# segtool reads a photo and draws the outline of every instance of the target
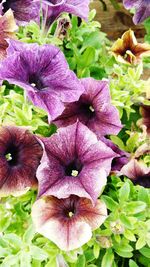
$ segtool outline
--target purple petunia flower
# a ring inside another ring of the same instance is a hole
[[[134,8],[136,9],[136,13],[133,18],[134,23],[137,24],[142,22],[147,18],[150,16],[150,0],[125,0],[123,1],[125,8],[130,9],[130,8]]]
[[[45,15],[47,11],[47,23],[50,25],[63,13],[65,12],[73,14],[82,18],[86,20],[88,19],[89,10],[89,6],[90,0],[52,0],[43,0],[43,3],[47,4],[43,6],[45,13],[44,11]],[[46,12],[46,5],[48,5],[48,9]]]
[[[63,199],[58,199],[54,197],[45,197],[47,198],[37,200],[32,207],[32,218],[35,225],[36,231],[46,237],[53,241],[61,250],[67,251],[79,248],[84,244],[88,242],[92,236],[92,230],[97,229],[105,220],[107,216],[107,209],[105,204],[99,200],[97,200],[95,206],[93,206],[90,200],[85,198],[80,198],[72,194],[69,198]]]
[[[8,57],[0,63],[0,81],[6,80],[10,83],[17,85],[26,90],[27,94],[29,98],[33,103],[35,105],[46,110],[48,113],[49,122],[54,119],[62,113],[64,109],[64,102],[72,102],[78,100],[84,89],[80,82],[77,78],[75,74],[70,70],[65,58],[63,54],[57,47],[50,45],[46,45],[40,46],[36,44],[27,44],[12,40],[8,42],[10,45],[8,49]]]
[[[34,0],[0,0],[0,9],[2,13],[3,14],[9,10],[10,9],[12,9],[14,16],[16,20],[19,25],[23,25],[27,22],[31,22],[29,21],[34,20],[36,21],[39,20],[40,14],[40,1]]]
[[[34,136],[25,129],[13,126],[7,127],[1,127],[0,132],[0,196],[6,196],[10,194],[14,194],[13,195],[25,193],[31,187],[37,187],[36,170],[40,162],[42,154],[42,149]]]
[[[64,112],[59,117],[54,120],[54,123],[59,127],[64,127],[71,124],[76,123],[77,119],[84,124],[91,130],[99,137],[110,134],[118,134],[122,127],[119,117],[119,114],[116,108],[112,104],[111,106],[109,89],[108,85],[108,81],[98,81],[91,78],[85,78],[80,80],[85,89],[85,91],[81,96],[79,100],[75,102],[70,104],[66,104]]]
[[[130,162],[123,167],[120,172],[121,172],[122,175],[125,175],[132,180],[134,184],[138,184],[145,187],[150,188],[150,167],[147,167],[144,163],[144,162],[136,160],[137,159],[131,159]]]
[[[44,151],[40,166],[38,168],[37,172],[37,176],[39,183],[39,197],[43,195],[50,195],[54,196],[58,198],[67,198],[72,194],[77,195],[80,197],[85,197],[95,201],[99,195],[102,191],[106,183],[106,178],[110,171],[112,159],[116,156],[116,153],[114,152],[102,142],[97,140],[96,135],[80,122],[74,124],[65,128],[60,128],[57,133],[49,138],[41,138],[42,144],[43,142]]]

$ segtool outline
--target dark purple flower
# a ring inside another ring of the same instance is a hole
[[[37,176],[39,183],[39,197],[43,195],[51,195],[60,198],[67,198],[72,194],[77,195],[80,197],[85,197],[96,201],[97,198],[102,191],[106,183],[106,178],[109,173],[111,168],[111,164],[112,160],[116,155],[113,151],[102,142],[97,140],[96,135],[80,122],[74,124],[65,128],[60,128],[57,133],[49,138],[41,138],[44,147],[44,151],[40,166],[38,168],[37,172]]]
[[[147,18],[150,16],[150,0],[125,0],[123,1],[125,8],[129,9],[131,8],[135,8],[136,10],[136,12],[133,18],[134,23],[137,24],[142,22]]]
[[[104,136],[102,139],[101,137],[101,141],[102,141],[116,153],[117,153],[117,156],[113,159],[111,167],[111,171],[113,172],[117,172],[120,171],[123,166],[128,163],[130,155],[130,154],[122,150],[110,140],[105,138]]]
[[[65,12],[73,14],[86,20],[88,19],[89,7],[90,0],[51,0],[43,0],[43,3],[47,4],[45,5],[44,6],[43,5],[45,16],[47,12],[47,22],[49,25],[53,23],[61,14]],[[48,5],[48,10],[46,11],[47,6],[46,5]]]
[[[90,200],[85,198],[80,198],[77,196],[72,195],[68,198],[64,199],[58,199],[54,197],[45,197],[47,198],[37,200],[32,207],[32,218],[36,228],[37,232],[48,238],[54,242],[61,250],[67,251],[79,248],[84,244],[88,242],[92,236],[92,230],[97,229],[105,220],[107,216],[107,209],[105,204],[99,200],[97,200],[95,206],[93,206]]]
[[[10,194],[14,194],[14,195],[23,193],[27,191],[31,187],[37,186],[36,171],[41,159],[42,153],[42,149],[37,141],[34,136],[25,129],[12,126],[9,127],[1,127],[0,132],[0,196],[6,196]]]
[[[124,166],[121,170],[121,174],[126,176],[132,180],[134,184],[138,184],[145,187],[150,188],[150,167],[147,167],[144,163],[144,162],[136,160],[137,159],[131,159],[129,163]]]
[[[40,1],[34,0],[0,0],[0,8],[3,14],[9,10],[10,9],[12,9],[14,16],[16,20],[19,25],[23,25],[27,22],[31,22],[29,21],[34,20],[36,21],[39,20],[40,14]]]
[[[62,113],[64,109],[64,102],[72,102],[78,100],[84,89],[80,82],[72,71],[69,70],[69,67],[62,52],[56,47],[51,45],[46,45],[40,46],[36,44],[28,44],[22,43],[18,41],[11,40],[9,41],[10,45],[8,49],[8,57],[0,63],[0,81],[6,80],[10,83],[17,85],[25,89],[29,98],[33,103],[35,105],[46,110],[48,113],[49,122],[54,119]]]
[[[113,134],[118,134],[122,127],[119,117],[119,114],[116,108],[111,104],[110,99],[110,95],[109,90],[108,81],[98,81],[91,78],[85,78],[80,80],[85,89],[85,91],[81,96],[78,101],[70,104],[66,104],[64,112],[59,117],[54,120],[54,123],[59,127],[64,127],[71,124],[76,123],[77,119],[84,124],[91,130],[99,137],[106,135]]]

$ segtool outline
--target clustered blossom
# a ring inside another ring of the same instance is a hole
[[[134,8],[136,9],[136,12],[133,18],[134,23],[137,24],[142,22],[147,18],[150,16],[150,0],[123,0],[123,1],[125,8],[129,9]]]
[[[141,61],[142,57],[150,55],[150,45],[145,43],[144,44],[138,43],[135,36],[133,31],[130,29],[123,34],[122,37],[117,40],[113,45],[111,49],[112,53],[119,62],[129,64],[137,64]]]
[[[61,249],[66,251],[78,248],[90,240],[93,230],[101,226],[107,216],[107,209],[105,204],[98,198],[103,191],[107,181],[107,177],[112,170],[128,176],[135,183],[139,183],[147,187],[150,187],[149,180],[150,172],[149,168],[144,166],[136,159],[129,160],[129,154],[121,150],[109,140],[107,135],[118,134],[122,127],[118,111],[111,103],[109,88],[109,82],[105,80],[99,81],[92,78],[86,78],[79,80],[70,69],[64,56],[60,49],[52,45],[27,44],[14,40],[9,40],[4,44],[5,52],[8,45],[6,57],[0,63],[0,84],[5,80],[24,89],[29,99],[35,105],[46,110],[49,123],[54,123],[59,128],[56,133],[49,137],[36,136],[23,128],[12,126],[0,127],[0,196],[23,194],[30,188],[38,187],[38,197],[32,208],[32,218],[37,232],[50,239]],[[1,11],[4,15],[0,18],[0,28],[3,24],[1,34],[5,43],[5,37],[11,37],[15,28],[15,24],[9,28],[6,22],[8,15],[12,18],[13,11],[17,24],[24,24],[32,19],[39,20],[39,7],[40,1],[20,0],[0,1]],[[64,12],[74,14],[84,19],[88,18],[89,0],[43,0],[42,6],[45,14],[45,23],[51,24],[55,20]],[[138,63],[141,55],[150,53],[150,47],[146,45],[137,43],[133,32],[129,29],[112,48],[113,53],[124,62],[133,63]],[[143,106],[142,113],[142,122],[146,127],[149,134],[149,108]],[[59,256],[58,261],[64,263],[63,257]],[[135,3],[140,1],[132,1]],[[11,11],[7,11],[10,7]]]
[[[6,39],[7,38],[15,38],[15,30],[16,32],[18,28],[15,22],[13,12],[10,10],[9,10],[2,16],[0,16],[0,60],[2,60],[7,54],[6,50],[8,47],[8,43]]]

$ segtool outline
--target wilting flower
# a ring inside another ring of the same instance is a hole
[[[146,132],[149,136],[150,134],[150,106],[146,105],[142,105],[140,109],[140,112],[142,116],[142,120],[141,118],[138,122],[138,125],[143,126],[143,124],[146,128]]]
[[[25,89],[29,98],[33,103],[35,105],[46,110],[48,112],[49,122],[55,118],[63,112],[64,108],[64,102],[72,102],[78,100],[84,89],[80,82],[72,71],[69,70],[69,67],[63,54],[57,47],[50,45],[46,45],[40,46],[36,44],[28,44],[22,43],[18,41],[10,40],[10,45],[8,49],[8,55],[6,59],[1,62],[0,67],[0,80],[6,80],[10,83],[17,85]]]
[[[61,116],[60,116],[53,121],[59,127],[64,127],[68,125],[72,124],[78,120],[84,124],[91,130],[99,137],[110,134],[118,134],[122,127],[119,117],[119,114],[116,108],[111,104],[110,100],[110,96],[108,84],[108,81],[98,81],[91,78],[85,78],[80,80],[85,89],[85,91],[81,96],[78,101],[70,104],[66,104],[65,109]]]
[[[58,199],[54,197],[45,197],[47,198],[37,200],[34,204],[32,208],[32,218],[36,228],[37,232],[43,235],[51,240],[61,249],[67,251],[79,248],[81,246],[89,241],[92,235],[92,231],[100,226],[105,220],[107,216],[107,210],[105,204],[98,199],[94,207],[90,200],[85,198],[80,198],[77,196],[72,195],[68,198],[64,199]]]
[[[8,49],[8,44],[6,40],[6,38],[15,38],[15,32],[18,28],[16,24],[14,19],[13,12],[10,10],[9,10],[2,16],[0,16],[0,60],[4,58],[5,57],[7,53],[6,52],[7,47]]]
[[[109,147],[117,154],[112,161],[111,167],[111,171],[113,172],[117,172],[120,171],[123,166],[128,163],[130,155],[130,154],[122,150],[110,140],[104,137],[100,139],[102,140],[100,141],[102,141]]]
[[[23,25],[27,22],[29,22],[32,20],[38,20],[40,16],[40,1],[38,0],[0,0],[0,8],[3,14],[9,10],[10,9],[12,9],[14,16],[16,20],[19,25]]]
[[[41,147],[33,135],[24,129],[13,126],[7,127],[1,127],[0,132],[0,196],[6,196],[10,194],[18,194],[25,193],[29,188],[37,186],[36,171],[39,164],[42,153],[42,149]]]
[[[145,43],[144,44],[138,43],[135,36],[133,31],[130,29],[123,34],[122,37],[117,40],[113,45],[111,49],[112,52],[116,59],[117,60],[122,63],[137,64],[140,62],[142,57],[146,56],[150,56],[150,45]]]
[[[43,4],[44,2],[46,5],[44,5],[43,7],[45,11],[45,16],[47,16],[47,24],[51,25],[62,13],[66,12],[72,14],[73,14],[86,20],[87,20],[89,11],[89,6],[90,0],[51,0],[43,0]],[[47,8],[49,9],[47,11],[46,8]],[[48,5],[48,7],[46,6],[47,4]]]
[[[125,8],[129,9],[134,8],[136,9],[136,12],[133,18],[134,23],[136,24],[140,23],[150,16],[150,0],[125,0],[123,1]]]
[[[55,36],[60,39],[62,40],[66,37],[67,37],[68,28],[69,29],[71,28],[71,24],[69,19],[65,18],[60,18],[58,21],[57,27],[55,32]]]
[[[135,159],[131,159],[129,163],[124,166],[121,170],[121,174],[125,175],[126,176],[132,180],[134,184],[138,184],[145,187],[150,188],[150,167],[147,167],[144,163],[143,161],[139,161]]]
[[[53,135],[49,138],[41,138],[44,147],[44,151],[40,166],[38,168],[37,172],[37,176],[39,183],[39,196],[46,195],[52,195],[59,198],[67,198],[72,194],[77,195],[80,197],[85,197],[95,201],[102,191],[106,183],[106,178],[109,173],[111,168],[111,164],[112,160],[116,155],[113,151],[102,142],[97,140],[96,135],[80,122],[74,124],[65,128],[60,128],[57,133]]]

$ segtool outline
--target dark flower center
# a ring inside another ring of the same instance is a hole
[[[12,144],[9,148],[8,146],[7,152],[6,150],[5,156],[7,160],[9,165],[12,166],[16,166],[19,162],[19,152],[17,147],[13,145]]]
[[[88,119],[92,119],[95,115],[95,111],[93,107],[90,103],[81,103],[80,110],[82,113],[83,115],[84,113],[87,118],[88,116]]]
[[[6,0],[3,4],[3,11],[4,13],[8,11],[11,7],[11,2],[13,1],[9,0],[10,1]],[[1,0],[0,2],[2,2]]]
[[[48,1],[54,5],[56,5],[62,2],[62,0],[50,0]]]
[[[44,87],[44,85],[40,78],[39,78],[37,74],[33,74],[29,76],[29,83],[30,83],[32,87],[34,87],[39,90],[42,90]]]
[[[76,209],[76,205],[77,203],[74,198],[70,198],[69,204],[68,202],[67,205],[64,206],[64,210],[63,210],[65,217],[68,217],[66,218],[70,219],[74,216],[76,215],[77,210]]]
[[[77,161],[73,161],[65,167],[65,172],[66,176],[70,176],[74,177],[78,176],[78,175],[81,171],[83,166],[82,165],[81,163],[76,160]]]

